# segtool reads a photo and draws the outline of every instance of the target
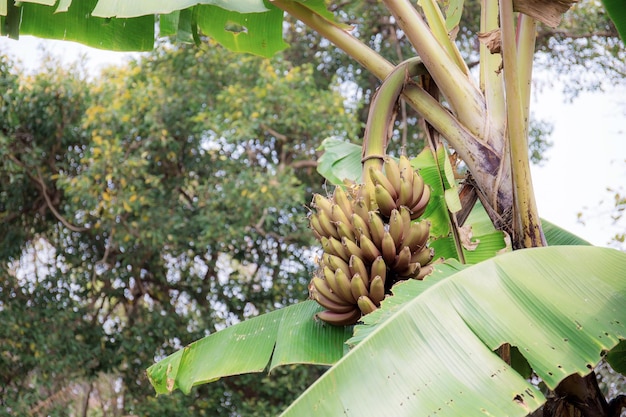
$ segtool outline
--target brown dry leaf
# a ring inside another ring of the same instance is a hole
[[[472,251],[476,249],[480,242],[477,238],[475,241],[472,241],[473,234],[472,229],[470,225],[466,225],[459,228],[458,229],[460,239],[462,245],[465,250]]]
[[[501,52],[501,34],[500,29],[495,29],[488,32],[482,33],[478,33],[478,38],[480,42],[486,45],[486,46],[492,54],[497,54]]]
[[[555,29],[560,23],[563,14],[568,11],[571,6],[579,0],[514,0],[513,4],[514,10],[526,14],[543,23]]]

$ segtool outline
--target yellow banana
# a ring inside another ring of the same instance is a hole
[[[407,175],[402,175],[401,177],[397,203],[398,206],[405,206],[409,207],[413,205],[413,187],[411,179],[406,178]]]
[[[348,262],[350,255],[340,241],[334,238],[328,239],[328,249],[323,246],[325,252],[339,257],[344,260]]]
[[[371,211],[368,213],[368,217],[369,231],[371,236],[371,240],[378,246],[380,247],[382,240],[383,235],[385,231],[385,225],[381,217],[375,211]]]
[[[413,254],[424,246],[428,241],[430,230],[430,222],[426,220],[411,223],[410,229],[408,235],[404,238],[403,242],[403,246],[408,246]]]
[[[335,293],[338,297],[342,298],[340,297],[338,289],[339,289],[338,284],[336,280],[336,275],[328,266],[324,266],[323,271],[324,281],[325,279],[326,283],[333,293]]]
[[[394,201],[398,196],[398,189],[394,188],[393,184],[382,171],[373,167],[370,167],[369,172],[370,176],[372,179],[375,185],[381,185],[391,196]]]
[[[431,190],[429,186],[425,184],[424,190],[420,199],[415,206],[411,207],[411,213],[412,211],[411,218],[416,219],[423,215],[426,210],[431,194]]]
[[[352,218],[352,222],[356,237],[363,233],[367,237],[371,239],[370,231],[369,230],[369,226],[365,219],[368,217],[363,218],[358,213],[353,213]]]
[[[330,236],[337,238],[335,239],[341,239],[336,228],[332,223],[330,218],[324,210],[317,212],[319,222],[322,229],[325,233],[324,232],[323,236],[331,237]]]
[[[326,212],[327,216],[331,219],[331,212],[332,204],[330,200],[329,200],[325,197],[319,194],[314,194],[313,199],[313,205],[316,209],[318,213],[321,212]]]
[[[337,256],[326,253],[324,253],[322,258],[325,265],[327,265],[330,269],[336,273],[338,270],[342,270],[347,276],[349,273],[349,268],[347,263],[348,262]]]
[[[382,255],[385,261],[389,265],[393,265],[395,261],[397,253],[396,250],[396,245],[394,241],[389,232],[385,231],[382,241],[381,249]]]
[[[407,178],[411,178],[411,182],[412,181],[412,177],[408,177],[410,173],[412,176],[413,168],[411,165],[410,160],[405,155],[401,155],[398,162],[399,168],[401,175],[403,175],[407,176]]]
[[[339,206],[347,218],[351,218],[353,211],[352,203],[344,189],[340,186],[336,186],[333,196],[334,203]]]
[[[336,204],[332,204],[331,209],[331,219],[335,222],[342,222],[348,224],[350,224],[350,218],[346,216],[346,215],[340,206]]]
[[[377,307],[371,299],[367,296],[361,296],[358,300],[358,306],[361,311],[364,315],[369,314],[378,309],[377,308]]]
[[[336,294],[347,303],[356,303],[356,297],[353,297],[351,289],[351,280],[349,276],[345,274],[343,270],[337,270],[335,274],[335,280],[337,284],[337,290]]]
[[[367,262],[373,262],[378,256],[382,256],[378,248],[373,241],[368,238],[364,235],[359,236],[359,244],[363,255],[363,259]]]
[[[378,184],[375,187],[375,200],[381,215],[387,218],[389,217],[392,210],[397,208],[395,199],[382,185]]]
[[[379,276],[382,278],[383,284],[385,283],[387,275],[387,266],[382,256],[378,256],[373,262],[371,266],[371,270],[370,275],[372,277]]]
[[[391,157],[386,156],[384,160],[384,173],[386,177],[392,185],[394,189],[398,194],[400,189],[400,171],[399,166],[395,159]]]
[[[330,288],[325,280],[319,277],[313,277],[312,281],[315,289],[317,292],[314,296],[323,296],[326,300],[335,305],[342,306],[347,306],[354,305],[346,302],[336,294],[332,292]],[[328,306],[332,304],[326,305],[320,302],[323,306],[334,311],[339,311]]]
[[[354,232],[354,230],[351,223],[337,222],[336,221],[335,226],[337,231],[340,237],[341,238],[345,238],[354,242],[356,242],[356,236]]]
[[[324,236],[326,236],[326,233],[322,227],[319,221],[319,217],[317,213],[311,213],[309,216],[309,222],[312,229],[317,239],[320,240]]]
[[[353,254],[362,259],[363,255],[362,249],[353,241],[345,238],[343,239],[342,240],[342,244],[346,250],[346,252],[349,256],[348,260],[350,260]]]
[[[394,242],[397,249],[401,248],[403,238],[404,228],[404,223],[399,211],[395,208],[391,213],[389,220],[389,233],[393,239]]]
[[[368,207],[364,199],[360,198],[355,201],[353,209],[355,214],[359,216],[363,219],[367,219],[368,217],[368,211],[369,213]]]
[[[382,300],[384,299],[385,295],[384,282],[381,276],[375,276],[372,280],[370,284],[369,292],[369,296],[376,306],[379,306]]]
[[[356,256],[357,255],[352,255],[349,261],[349,266],[351,273],[352,278],[355,274],[359,274],[364,281],[366,287],[369,283],[369,275],[367,267],[363,261],[362,257]]]
[[[368,296],[369,294],[368,290],[363,280],[359,274],[355,274],[352,278],[350,284],[351,293],[355,300],[358,300],[360,296]]]
[[[405,206],[401,207],[400,207],[399,211],[401,219],[402,219],[403,229],[402,235],[404,240],[406,236],[408,236],[411,227],[411,223],[412,223],[410,210]]]
[[[409,206],[411,207],[415,206],[419,201],[423,194],[425,188],[425,184],[422,177],[418,174],[419,173],[415,171],[412,173],[413,177],[412,185],[413,183],[412,194],[412,204]]]
[[[354,304],[345,304],[337,303],[327,298],[319,293],[314,293],[314,300],[319,304],[329,310],[334,312],[341,313],[351,312],[354,308]]]
[[[319,312],[316,315],[317,318],[329,324],[337,326],[345,326],[355,324],[360,318],[362,314],[359,308],[354,307],[354,310],[346,313],[338,313],[327,310]]]

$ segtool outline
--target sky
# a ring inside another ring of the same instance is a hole
[[[619,224],[614,224],[610,217],[613,194],[606,189],[621,190],[622,195],[626,194],[626,82],[607,91],[587,92],[581,94],[570,103],[561,92],[563,87],[556,82],[551,86],[533,90],[531,112],[537,117],[553,124],[554,129],[549,139],[554,144],[546,154],[547,160],[542,166],[532,166],[532,177],[540,217],[550,221],[598,246],[607,246],[614,234],[626,232],[626,218]],[[34,71],[41,66],[43,44],[49,53],[61,57],[63,61],[69,63],[84,55],[87,59],[87,67],[96,74],[103,67],[113,64],[120,64],[134,54],[97,50],[76,43],[44,40],[25,36],[18,41],[0,37],[0,53],[6,53],[21,60],[26,71]],[[583,213],[585,224],[579,222],[578,214]]]

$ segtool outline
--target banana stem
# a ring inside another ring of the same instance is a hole
[[[486,111],[484,99],[481,93],[473,84],[471,80],[458,66],[452,58],[439,43],[422,17],[408,0],[383,0],[383,2],[391,12],[424,63],[430,74],[449,103],[460,121],[466,126],[471,133],[481,138],[486,138]]]
[[[363,143],[363,181],[367,182],[370,167],[381,170],[389,136],[389,131],[392,124],[397,103],[407,79],[426,72],[420,59],[415,57],[407,60],[397,66],[385,79],[374,95],[370,105]]]
[[[533,18],[525,14],[520,14],[518,21],[518,34],[517,38],[518,50],[518,63],[523,111],[523,115],[526,123],[526,136],[528,136],[528,130],[532,73],[533,62],[536,39],[536,35],[537,21]]]
[[[512,0],[499,0],[504,80],[505,84],[509,149],[512,173],[515,216],[514,221],[514,244],[518,247],[538,247],[546,245],[539,218],[533,189],[528,152],[528,142],[526,132],[526,122],[524,116],[524,107],[520,83],[520,75],[518,71],[518,55],[516,41]]]

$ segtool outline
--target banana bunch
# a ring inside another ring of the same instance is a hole
[[[348,325],[356,323],[361,316],[377,309],[395,282],[410,278],[421,279],[432,271],[432,266],[427,266],[434,256],[433,250],[427,246],[430,229],[429,221],[414,221],[425,211],[430,195],[430,190],[417,172],[413,171],[408,159],[402,155],[399,164],[390,158],[385,159],[384,171],[371,170],[367,182],[347,190],[337,186],[329,199],[319,194],[314,195],[312,205],[315,210],[309,217],[311,229],[322,245],[323,251],[319,270],[309,286],[311,297],[327,309],[317,314],[319,319],[335,325]]]

